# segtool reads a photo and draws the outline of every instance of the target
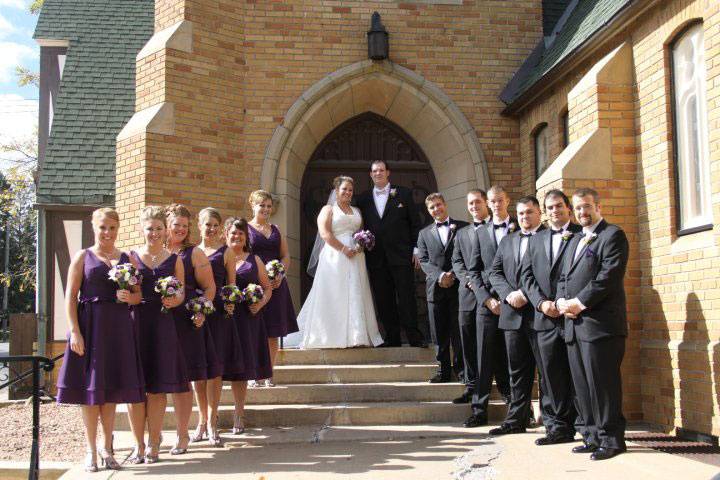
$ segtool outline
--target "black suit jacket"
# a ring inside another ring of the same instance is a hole
[[[571,341],[575,338],[590,342],[613,336],[627,336],[626,297],[624,287],[624,279],[629,253],[629,245],[624,231],[619,227],[602,220],[593,232],[598,236],[586,247],[575,262],[574,255],[577,246],[584,237],[576,234],[567,247],[569,253],[564,256],[563,269],[558,285],[557,298],[577,299],[587,308],[574,319],[565,318],[566,341]]]
[[[477,307],[476,295],[469,285],[473,282],[468,267],[471,262],[473,249],[477,243],[477,237],[474,225],[470,224],[458,230],[455,236],[455,243],[452,258],[452,265],[453,271],[459,282],[458,291],[459,311],[471,312]]]
[[[376,243],[373,250],[365,252],[368,268],[378,268],[384,265],[395,266],[411,266],[413,252],[421,225],[421,218],[412,199],[412,193],[410,189],[390,184],[391,191],[382,218],[378,215],[373,196],[373,190],[366,191],[356,197],[356,203],[363,216],[364,228],[370,230],[376,238]]]
[[[484,305],[489,297],[499,298],[497,293],[490,282],[489,275],[498,246],[495,239],[493,222],[491,221],[487,224],[480,227],[475,231],[477,242],[473,245],[473,249],[468,267],[469,274],[471,279],[471,288],[475,294],[478,307],[483,309],[486,314],[492,313]],[[514,217],[510,217],[509,222],[517,229],[517,221]]]
[[[512,291],[522,290],[521,275],[520,243],[521,243],[520,231],[518,230],[504,237],[499,246],[489,273],[489,279],[499,298],[502,302],[499,324],[499,328],[505,330],[516,330],[521,328],[523,322],[532,322],[534,315],[534,309],[529,302],[522,308],[516,309],[506,302],[506,298]],[[536,234],[544,228],[541,224]],[[528,249],[532,239],[528,238]],[[527,293],[523,292],[527,298]]]
[[[447,242],[443,247],[435,221],[419,232],[417,244],[419,261],[426,276],[426,293],[428,302],[437,302],[457,296],[458,283],[457,278],[451,288],[442,288],[438,283],[441,274],[452,270],[452,259],[454,248],[454,241],[458,231],[467,225],[467,222],[450,219],[450,227]]]
[[[552,254],[552,230],[548,228],[540,231],[530,239],[527,252],[523,259],[521,278],[523,289],[535,310],[535,316],[532,328],[537,331],[553,330],[562,318],[552,318],[545,315],[539,310],[539,306],[543,301],[556,301],[557,286],[562,270],[564,256],[568,254],[568,246],[574,236],[583,230],[578,224],[570,223],[567,230],[571,235],[568,239],[561,241],[557,256],[551,260]]]

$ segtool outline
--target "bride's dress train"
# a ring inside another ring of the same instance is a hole
[[[312,288],[298,316],[298,321],[302,334],[300,348],[347,348],[357,346],[377,346],[383,342],[377,324],[366,266],[364,253],[362,252],[349,259],[342,253],[325,244],[320,254]],[[362,226],[362,218],[358,209],[354,207],[351,215],[345,214],[338,206],[334,205],[331,225],[333,234],[340,242],[351,248],[355,246],[353,235]]]

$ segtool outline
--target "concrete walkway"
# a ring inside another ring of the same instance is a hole
[[[470,430],[449,426],[406,426],[392,427],[334,427],[317,430],[312,428],[254,430],[234,440],[228,440],[224,449],[214,449],[198,443],[187,455],[171,457],[163,447],[162,461],[154,465],[128,466],[120,472],[105,472],[93,475],[93,479],[127,480],[132,479],[220,479],[231,478],[241,480],[321,480],[334,478],[420,480],[424,479],[493,480],[535,479],[572,480],[626,478],[634,480],[680,478],[684,480],[709,480],[719,473],[717,467],[630,444],[629,452],[605,462],[591,462],[587,455],[570,454],[572,444],[538,447],[532,442],[541,435],[540,431],[525,434],[494,438],[487,437],[488,427]],[[62,476],[62,480],[88,479],[88,475],[77,467]],[[127,444],[128,438],[117,438],[116,444]],[[165,439],[173,438],[172,432],[165,432]]]

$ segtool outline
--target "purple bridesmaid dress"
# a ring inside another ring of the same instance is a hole
[[[255,316],[251,314],[247,303],[243,303],[236,308],[235,319],[244,355],[245,371],[237,375],[224,375],[222,379],[230,381],[251,380],[260,380],[272,377],[272,368],[265,324],[263,320],[263,312],[266,307]],[[258,270],[255,255],[249,255],[246,260],[236,271],[236,284],[241,290],[251,283],[259,284]]]
[[[200,328],[196,328],[192,320],[192,314],[184,305],[191,299],[200,296],[203,292],[198,286],[192,261],[192,254],[194,247],[189,247],[182,250],[179,254],[183,262],[185,277],[185,302],[173,310],[176,329],[185,361],[189,380],[193,381],[210,379],[220,376],[222,372],[222,365],[217,356],[212,336],[206,321]]]
[[[208,256],[212,268],[217,291],[214,302],[216,311],[206,319],[205,323],[209,325],[217,356],[222,365],[223,378],[227,375],[238,375],[244,373],[244,363],[241,343],[233,316],[228,316],[225,312],[221,294],[221,288],[227,284],[227,274],[223,256],[228,246],[224,245]]]
[[[91,405],[101,405],[107,403],[137,403],[145,400],[145,389],[137,338],[128,304],[116,302],[117,284],[107,278],[110,267],[96,256],[91,250],[87,249],[84,256],[83,276],[78,307],[78,323],[85,345],[85,354],[81,357],[70,350],[69,336],[57,383],[58,391],[57,399],[59,403]],[[129,263],[128,256],[122,252],[118,263]]]
[[[268,337],[272,338],[284,336],[299,331],[295,312],[286,278],[283,279],[278,289],[273,290],[270,302],[265,306],[263,315],[265,322]],[[260,257],[262,262],[266,263],[275,259],[280,260],[281,234],[276,225],[271,225],[271,235],[267,237],[248,224],[250,246],[253,253]]]
[[[135,259],[143,276],[141,286],[143,301],[133,309],[139,335],[140,345],[140,354],[142,361],[146,391],[153,394],[170,393],[180,393],[189,391],[189,378],[176,328],[173,312],[163,313],[160,294],[154,291],[155,283],[159,278],[174,275],[177,255],[172,254],[154,269],[150,268],[142,262],[140,255],[133,251],[131,254]]]

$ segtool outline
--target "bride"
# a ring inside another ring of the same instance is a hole
[[[358,249],[352,235],[362,227],[362,219],[359,209],[350,206],[354,183],[352,177],[338,176],[333,181],[336,200],[323,207],[317,221],[320,236],[324,242],[319,255],[313,286],[298,316],[298,322],[303,332],[300,348],[345,348],[370,345],[375,346],[383,342],[378,330],[363,251]]]

